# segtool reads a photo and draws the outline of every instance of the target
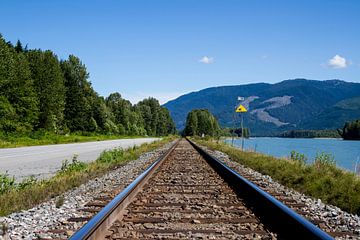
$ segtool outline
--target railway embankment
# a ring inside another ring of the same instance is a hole
[[[126,165],[120,166],[105,175],[97,177],[80,186],[66,192],[58,196],[37,205],[31,209],[13,213],[0,219],[0,222],[5,222],[8,229],[8,233],[13,239],[24,237],[28,239],[39,238],[66,238],[71,236],[104,206],[111,200],[108,193],[119,193],[139,175],[148,166],[159,156],[168,150],[172,144],[172,142],[156,150],[142,154],[136,161],[129,161]],[[221,149],[213,143],[201,142],[203,146],[207,145],[206,150],[245,177],[256,184],[264,190],[269,192],[281,201],[295,209],[299,213],[322,229],[327,232],[336,232],[338,238],[347,239],[355,239],[360,238],[360,217],[350,214],[332,205],[328,205],[316,198],[307,196],[301,193],[283,185],[273,177],[259,172],[247,167],[233,156],[230,152],[226,153],[228,149]],[[199,209],[205,213],[214,210],[224,214],[223,209]],[[196,219],[188,224],[202,224],[201,219]],[[144,223],[144,232],[147,232],[146,228],[151,228],[151,223]],[[140,193],[139,204],[146,204],[146,200],[142,201]],[[177,166],[168,163],[169,169]],[[179,202],[185,196],[177,196]],[[174,214],[180,216],[177,212],[172,212],[168,215]],[[131,220],[126,226],[132,226]],[[201,179],[191,179],[194,181],[201,181]],[[170,173],[168,178],[174,178]],[[163,200],[168,201],[170,199],[164,198]],[[187,214],[186,209],[181,209]],[[134,213],[139,209],[133,209]],[[200,229],[198,235],[202,235]],[[186,234],[181,236],[186,238]],[[223,150],[221,152],[215,149]],[[154,196],[158,198],[162,196]]]
[[[338,231],[347,231],[354,232],[360,239],[360,178],[354,174],[338,168],[331,161],[330,163],[320,159],[312,164],[307,165],[300,159],[281,159],[259,153],[251,152],[245,152],[223,143],[219,143],[212,141],[206,141],[197,139],[197,143],[201,144],[206,149],[241,174],[252,176],[259,185],[266,189],[273,189],[277,192],[284,193],[292,197],[300,204],[304,204],[303,212],[307,218],[319,223],[318,225],[325,229],[332,229]]]

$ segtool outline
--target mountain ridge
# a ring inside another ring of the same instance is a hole
[[[311,80],[300,78],[286,80],[276,83],[255,83],[240,85],[232,85],[211,87],[188,93],[168,102],[163,105],[168,108],[175,122],[178,129],[184,128],[187,113],[194,109],[204,108],[213,113],[223,127],[231,127],[233,124],[233,109],[237,102],[237,96],[243,96],[252,99],[249,103],[249,112],[244,115],[244,121],[254,135],[272,135],[287,130],[317,127],[314,129],[319,129],[339,128],[339,121],[332,125],[324,120],[324,128],[318,123],[312,126],[311,121],[312,119],[316,120],[316,116],[326,111],[326,109],[330,111],[334,105],[343,100],[360,96],[360,83],[346,81],[337,79],[325,80]],[[360,110],[356,109],[348,109],[344,118],[350,121],[354,118],[360,118]],[[333,122],[334,116],[330,114]]]

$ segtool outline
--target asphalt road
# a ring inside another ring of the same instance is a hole
[[[14,148],[8,148],[0,149],[0,173],[4,173],[7,171],[10,176],[15,176],[16,179],[19,180],[32,175],[38,178],[47,178],[53,175],[61,168],[62,162],[67,158],[70,162],[75,154],[78,156],[78,160],[88,162],[96,160],[100,154],[105,150],[116,148],[118,147],[125,148],[131,147],[135,145],[140,145],[146,142],[151,142],[157,140],[157,138],[139,138],[135,139],[126,139],[103,141],[80,143],[37,146]]]

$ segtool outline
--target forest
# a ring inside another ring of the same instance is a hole
[[[3,38],[0,33],[0,135],[15,134],[24,135],[36,132],[48,132],[56,134],[81,133],[93,133],[122,135],[161,136],[175,133],[175,125],[167,109],[160,106],[158,99],[148,98],[143,100],[134,105],[129,101],[122,98],[121,94],[117,92],[111,94],[105,98],[99,95],[93,88],[89,79],[89,73],[85,65],[78,57],[71,55],[65,60],[60,59],[51,50],[29,49],[19,41],[14,45]]]

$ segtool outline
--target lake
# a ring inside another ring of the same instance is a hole
[[[256,138],[244,139],[244,149],[251,150],[278,157],[289,157],[292,150],[294,150],[300,153],[305,154],[308,159],[308,163],[313,161],[317,153],[323,152],[332,154],[334,157],[338,166],[350,171],[354,171],[356,163],[360,164],[360,141],[345,141],[341,139],[310,139],[288,138],[259,137],[258,137]],[[234,146],[241,148],[241,139],[234,139]],[[226,139],[225,141],[231,144],[231,139]]]

